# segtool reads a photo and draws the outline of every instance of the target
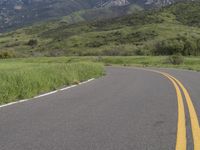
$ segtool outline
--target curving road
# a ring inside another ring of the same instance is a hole
[[[200,115],[200,73],[189,71],[170,69],[153,69],[147,70],[135,68],[108,67],[106,76],[64,91],[59,92],[32,100],[3,107],[0,108],[0,150],[187,150],[199,150],[200,138],[200,129],[199,125]],[[189,97],[186,96],[188,91]],[[181,82],[184,87],[181,87]]]

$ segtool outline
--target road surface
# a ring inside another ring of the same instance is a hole
[[[170,69],[159,69],[160,72],[151,71],[156,69],[149,70],[134,68],[108,67],[106,76],[64,91],[60,91],[51,95],[20,103],[0,108],[0,150],[176,150],[199,150],[199,143],[200,130],[198,122],[200,119],[200,73],[189,71]],[[180,87],[182,82],[184,87]],[[177,78],[180,82],[176,81]],[[168,75],[172,75],[174,78]]]

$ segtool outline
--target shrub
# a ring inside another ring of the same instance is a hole
[[[174,39],[170,39],[166,40],[159,42],[155,45],[155,49],[154,54],[157,55],[171,55],[179,53],[182,53],[184,49],[184,42],[180,40]]]
[[[180,34],[177,38],[169,39],[161,41],[155,44],[155,51],[154,49],[153,54],[158,55],[173,55],[179,53],[185,56],[190,55],[191,55],[195,56],[200,54],[200,40],[195,38],[180,36]]]
[[[189,55],[198,55],[198,50],[199,52],[198,45],[198,39],[194,37],[190,37],[190,38],[186,36],[178,36],[177,39],[183,41],[184,43],[184,48],[181,54],[186,56]]]
[[[15,57],[15,53],[12,51],[1,51],[0,54],[0,59],[4,59],[11,58]]]
[[[87,47],[92,47],[93,48],[100,47],[106,44],[105,41],[98,40],[94,40],[94,41],[87,43],[86,44]]]
[[[182,55],[181,54],[177,54],[175,55],[170,56],[166,59],[169,59],[167,61],[172,64],[175,65],[179,65],[183,63],[184,61],[184,59]]]
[[[140,50],[142,49],[139,49],[135,50],[135,55],[141,55],[139,56],[144,55],[145,55],[144,51]]]
[[[195,53],[197,54],[195,55],[200,55],[200,39],[198,39],[197,42],[197,49]]]
[[[27,45],[32,46],[36,46],[38,42],[36,39],[30,39],[27,44]]]
[[[197,49],[197,42],[196,44],[195,40],[186,40],[184,46],[183,56],[184,55],[197,55],[195,53]]]
[[[140,31],[134,32],[130,34],[127,35],[127,40],[135,42],[139,42],[146,41],[152,39],[154,39],[157,35],[158,37],[158,33],[154,30],[146,30],[148,31],[144,30],[146,31]]]

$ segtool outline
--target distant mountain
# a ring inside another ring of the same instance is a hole
[[[100,1],[97,5],[97,7],[107,7],[122,6],[128,5],[131,3],[127,0],[108,0],[106,1]]]
[[[74,12],[86,10],[91,9],[93,10],[97,8],[104,8],[117,7],[121,6],[123,7],[129,5],[136,5],[143,8],[161,7],[164,6],[171,4],[180,0],[0,0],[0,32],[5,31],[5,30],[14,28],[19,27],[37,22],[40,22],[46,20],[59,18],[63,16],[69,15]],[[95,14],[98,14],[94,11],[91,11],[91,13],[95,12]],[[131,7],[125,7],[125,8],[129,9]],[[114,16],[115,18],[116,16],[116,12]],[[93,14],[89,14],[90,17]],[[118,9],[119,11],[120,13],[120,9]]]
[[[0,31],[10,28],[14,27],[18,27],[24,25],[29,24],[40,21],[46,20],[63,16],[82,9],[86,9],[93,8],[95,5],[97,1],[89,0],[83,0],[85,1],[79,0],[0,0]]]
[[[61,20],[57,20],[39,23],[35,24],[35,25],[19,29],[15,31],[5,33],[0,36],[0,53],[4,53],[6,57],[11,56],[21,57],[38,56],[68,56],[75,55],[84,56],[93,55],[97,56],[106,55],[169,55],[177,53],[181,53],[183,55],[200,55],[200,2],[191,2],[187,3],[178,3],[162,9],[143,11],[137,11],[132,14],[105,20],[98,19],[101,21],[87,21],[71,24],[67,23],[74,20],[92,20],[96,18],[97,14],[101,14],[100,18],[116,13],[116,16],[123,13],[133,5],[129,5],[118,8],[114,7],[110,9],[106,8],[100,8],[92,10],[82,11],[77,12],[62,18]]]

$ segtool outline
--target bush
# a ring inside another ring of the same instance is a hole
[[[182,55],[181,54],[177,54],[175,55],[169,56],[168,58],[168,62],[174,65],[179,65],[183,63],[184,61],[184,59]]]
[[[159,42],[155,45],[155,49],[154,54],[157,55],[171,55],[179,53],[182,53],[184,48],[184,44],[183,41],[175,39],[170,39],[166,40]]]
[[[144,51],[140,50],[142,49],[138,49],[136,50],[135,51],[135,55],[139,55],[140,56],[145,55]]]
[[[186,36],[178,36],[177,39],[180,40],[184,43],[184,48],[181,54],[185,56],[190,55],[197,55],[199,54],[199,50],[200,50],[198,47],[198,45],[199,39],[198,39],[194,37],[190,37],[190,38]]]
[[[30,39],[27,44],[27,45],[32,46],[36,46],[38,42],[36,39]]]
[[[0,54],[0,59],[4,59],[11,58],[15,57],[15,53],[11,51],[1,51]]]
[[[98,40],[94,40],[94,41],[87,43],[86,42],[86,47],[90,47],[95,48],[100,47],[107,44],[106,43],[105,41]]]
[[[200,40],[195,38],[179,36],[177,38],[169,39],[162,41],[159,42],[155,44],[155,51],[154,49],[153,54],[158,55],[173,55],[179,53],[185,56],[191,55],[196,56],[200,54]]]
[[[186,40],[184,46],[184,48],[183,55],[187,56],[185,55],[196,55],[195,52],[196,54],[197,46],[197,42],[196,44],[195,40]]]
[[[148,31],[144,30],[146,31],[138,31],[127,35],[127,39],[130,43],[130,41],[135,42],[140,42],[147,41],[151,39],[154,39],[157,35],[158,37],[158,33],[156,31],[152,30],[146,30]]]

